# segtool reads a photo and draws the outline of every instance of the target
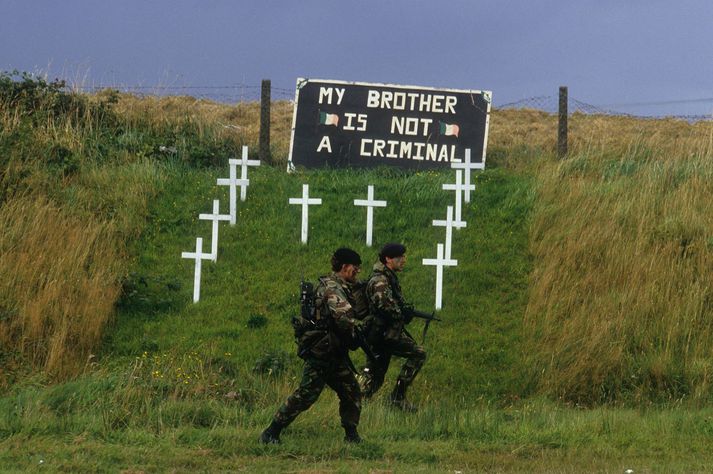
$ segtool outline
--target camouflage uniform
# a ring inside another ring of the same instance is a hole
[[[366,289],[368,281],[361,280],[354,283],[349,284],[350,296],[356,319],[360,320],[364,320],[370,315],[370,305],[366,293]]]
[[[363,388],[365,397],[371,397],[382,385],[392,356],[402,357],[406,359],[398,376],[396,386],[392,395],[392,399],[403,399],[407,387],[411,384],[426,360],[426,352],[411,336],[404,327],[410,320],[403,315],[402,308],[405,303],[403,299],[399,282],[396,273],[380,262],[374,265],[372,274],[367,285],[366,292],[373,318],[368,334],[368,341],[377,359],[368,358],[364,374]]]
[[[353,307],[354,301],[350,284],[334,273],[321,278],[316,290],[316,306],[319,312],[318,318],[326,318],[329,329],[322,340],[318,341],[305,357],[305,363],[300,385],[288,398],[274,416],[273,421],[283,427],[288,425],[302,412],[310,408],[320,395],[326,384],[336,392],[340,401],[339,408],[342,426],[355,429],[359,422],[361,406],[361,393],[353,371],[353,367],[348,355],[349,349],[355,347],[353,334],[357,314]]]

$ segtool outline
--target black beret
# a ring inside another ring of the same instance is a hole
[[[399,243],[386,243],[380,251],[379,256],[382,260],[387,257],[390,258],[394,258],[402,256],[406,253],[406,247]]]
[[[333,260],[337,262],[341,265],[345,264],[360,265],[362,262],[359,254],[355,251],[351,249],[347,248],[340,248],[335,251],[333,256]]]

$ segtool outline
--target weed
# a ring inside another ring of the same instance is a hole
[[[288,356],[286,352],[281,350],[269,351],[260,356],[253,367],[253,372],[266,375],[278,375],[285,371],[287,364]]]
[[[261,328],[267,325],[268,319],[264,315],[258,314],[252,314],[248,319],[246,324],[248,328],[254,329]]]

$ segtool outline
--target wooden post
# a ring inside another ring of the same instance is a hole
[[[558,145],[557,149],[558,157],[561,158],[565,157],[567,153],[568,143],[568,124],[567,126],[568,114],[567,106],[568,100],[568,90],[566,86],[561,86],[559,89],[559,112],[558,135]]]
[[[261,99],[260,127],[259,140],[259,159],[264,162],[270,164],[272,163],[270,153],[270,113],[271,91],[271,81],[267,79],[262,80]]]

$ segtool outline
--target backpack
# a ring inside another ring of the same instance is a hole
[[[316,296],[313,284],[303,279],[300,286],[300,311],[299,315],[293,316],[291,322],[294,332],[295,341],[297,345],[297,353],[299,357],[304,359],[309,356],[313,356],[319,358],[329,355],[331,346],[330,341],[330,333],[327,321],[320,317],[319,310],[317,306]]]

